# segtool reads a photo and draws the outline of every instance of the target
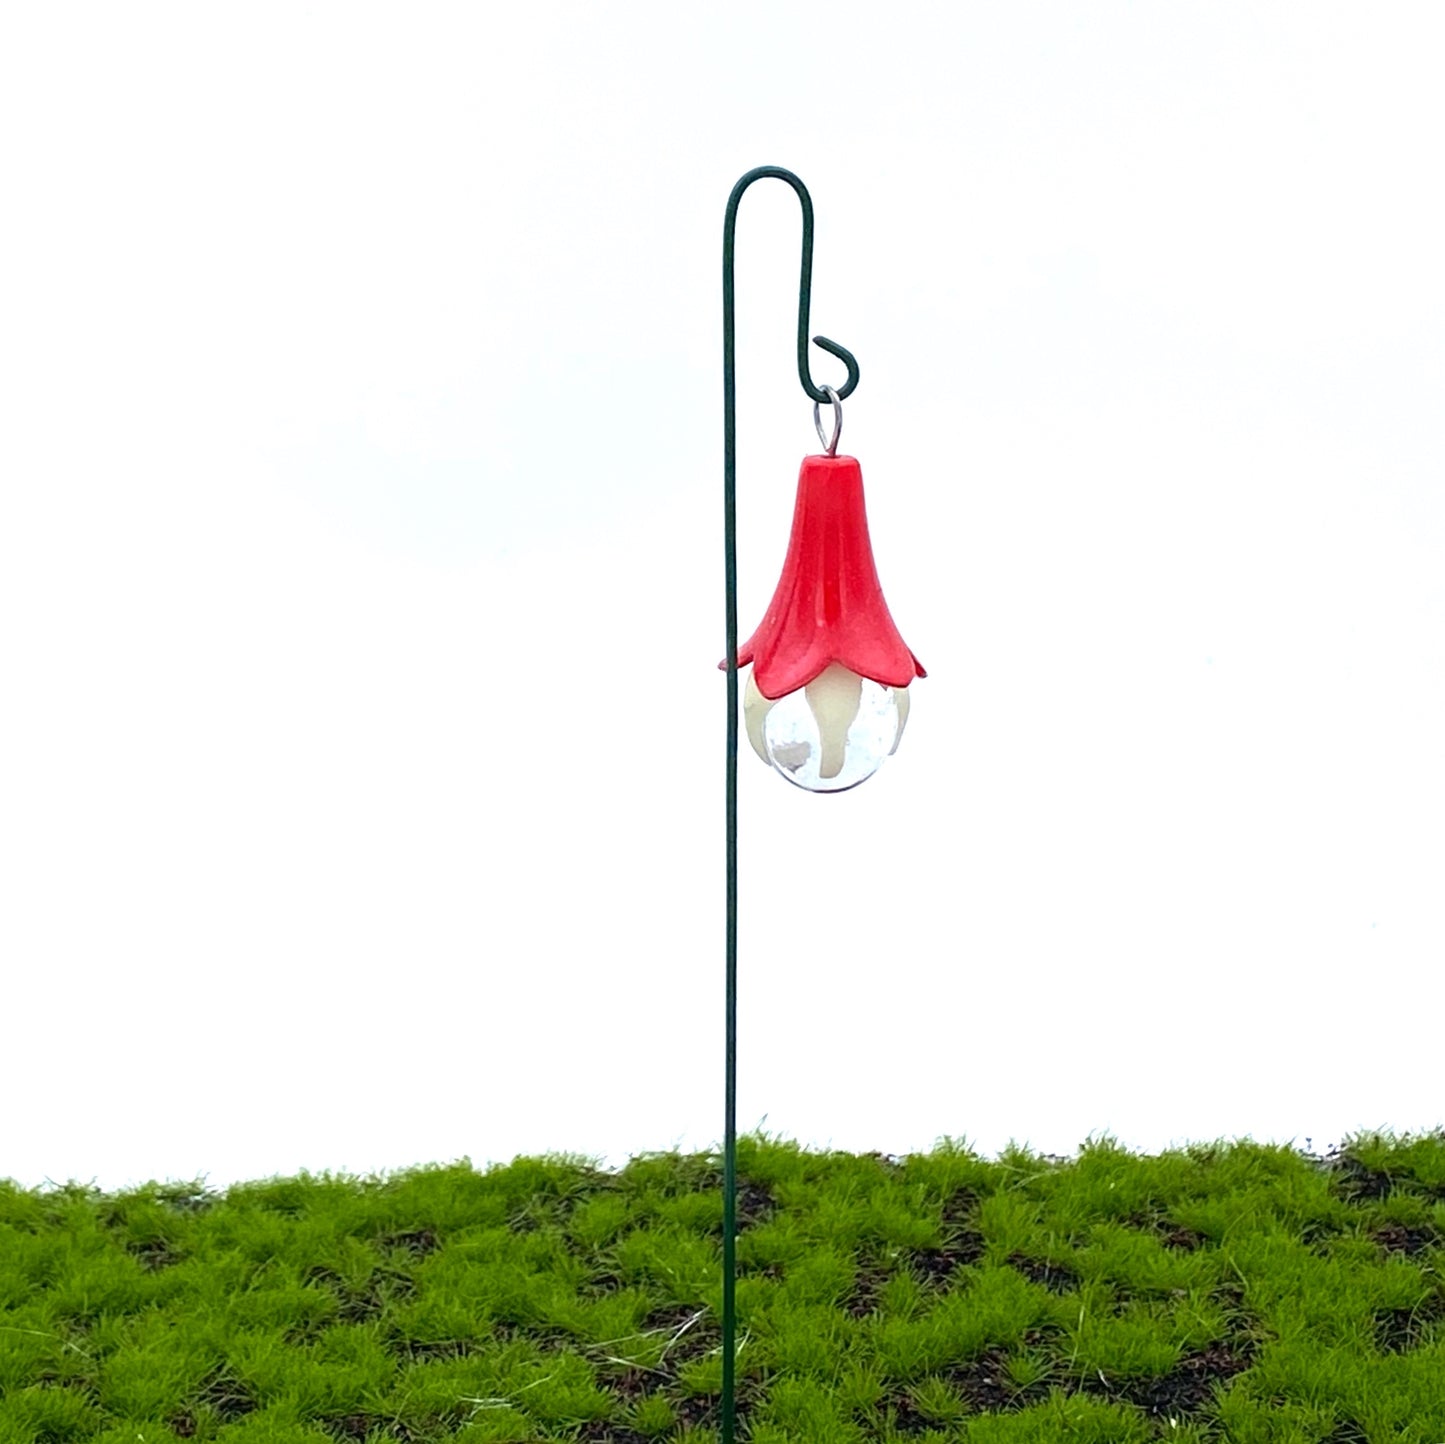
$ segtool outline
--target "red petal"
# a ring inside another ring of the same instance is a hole
[[[885,602],[870,546],[860,464],[853,457],[806,456],[800,470],[792,530],[782,575],[761,625],[738,653],[738,667],[754,662],[754,680],[762,695],[773,700],[811,682],[833,661],[882,685],[905,686],[926,672],[902,640]]]

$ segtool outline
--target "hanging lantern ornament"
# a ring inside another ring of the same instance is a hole
[[[791,535],[781,578],[761,625],[736,655],[736,669],[752,664],[743,701],[744,724],[754,752],[789,781],[810,792],[843,792],[867,780],[898,747],[909,712],[909,685],[927,673],[901,637],[884,599],[871,549],[859,462],[836,453],[842,426],[842,401],[857,387],[859,366],[850,351],[819,335],[814,342],[845,362],[849,376],[841,392],[812,384],[807,353],[813,222],[811,199],[798,177],[778,167],[761,167],[742,178],[729,201],[724,240],[725,513],[729,654],[736,649],[735,475],[736,455],[733,251],[737,207],[744,189],[756,179],[773,175],[793,185],[803,207],[803,249],[797,344],[798,379],[813,402],[814,422],[825,453],[804,458],[800,471]],[[826,399],[834,409],[831,440],[824,435],[819,405]],[[735,668],[730,674],[730,751],[737,710]]]
[[[843,412],[837,391],[821,387],[833,408],[832,440],[824,435],[818,402],[814,402],[814,420],[825,454],[805,457],[800,469],[791,535],[782,574],[761,625],[738,653],[738,667],[752,664],[743,701],[744,727],[755,753],[790,782],[812,792],[840,792],[864,782],[897,750],[909,714],[909,685],[927,672],[904,642],[886,605],[871,549],[860,464],[854,457],[837,455]]]

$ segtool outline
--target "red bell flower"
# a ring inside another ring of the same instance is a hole
[[[860,466],[853,456],[805,456],[800,470],[791,535],[782,574],[763,621],[738,654],[738,667],[753,663],[753,681],[763,697],[774,701],[816,680],[833,662],[880,685],[903,688],[927,673],[901,637],[885,602],[871,549]]]

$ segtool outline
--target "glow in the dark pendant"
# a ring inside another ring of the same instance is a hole
[[[848,456],[812,455],[802,462],[788,552],[780,579],[762,623],[738,653],[738,668],[752,664],[744,695],[744,722],[753,750],[790,782],[815,793],[844,791],[868,779],[898,747],[909,712],[909,683],[927,673],[902,639],[885,603],[871,548],[859,462]]]

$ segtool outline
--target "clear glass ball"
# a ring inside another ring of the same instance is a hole
[[[833,663],[817,679],[775,701],[762,696],[749,670],[744,698],[744,718],[750,742],[760,758],[792,783],[808,791],[825,793],[848,790],[869,778],[898,747],[909,710],[908,689],[882,685]]]

